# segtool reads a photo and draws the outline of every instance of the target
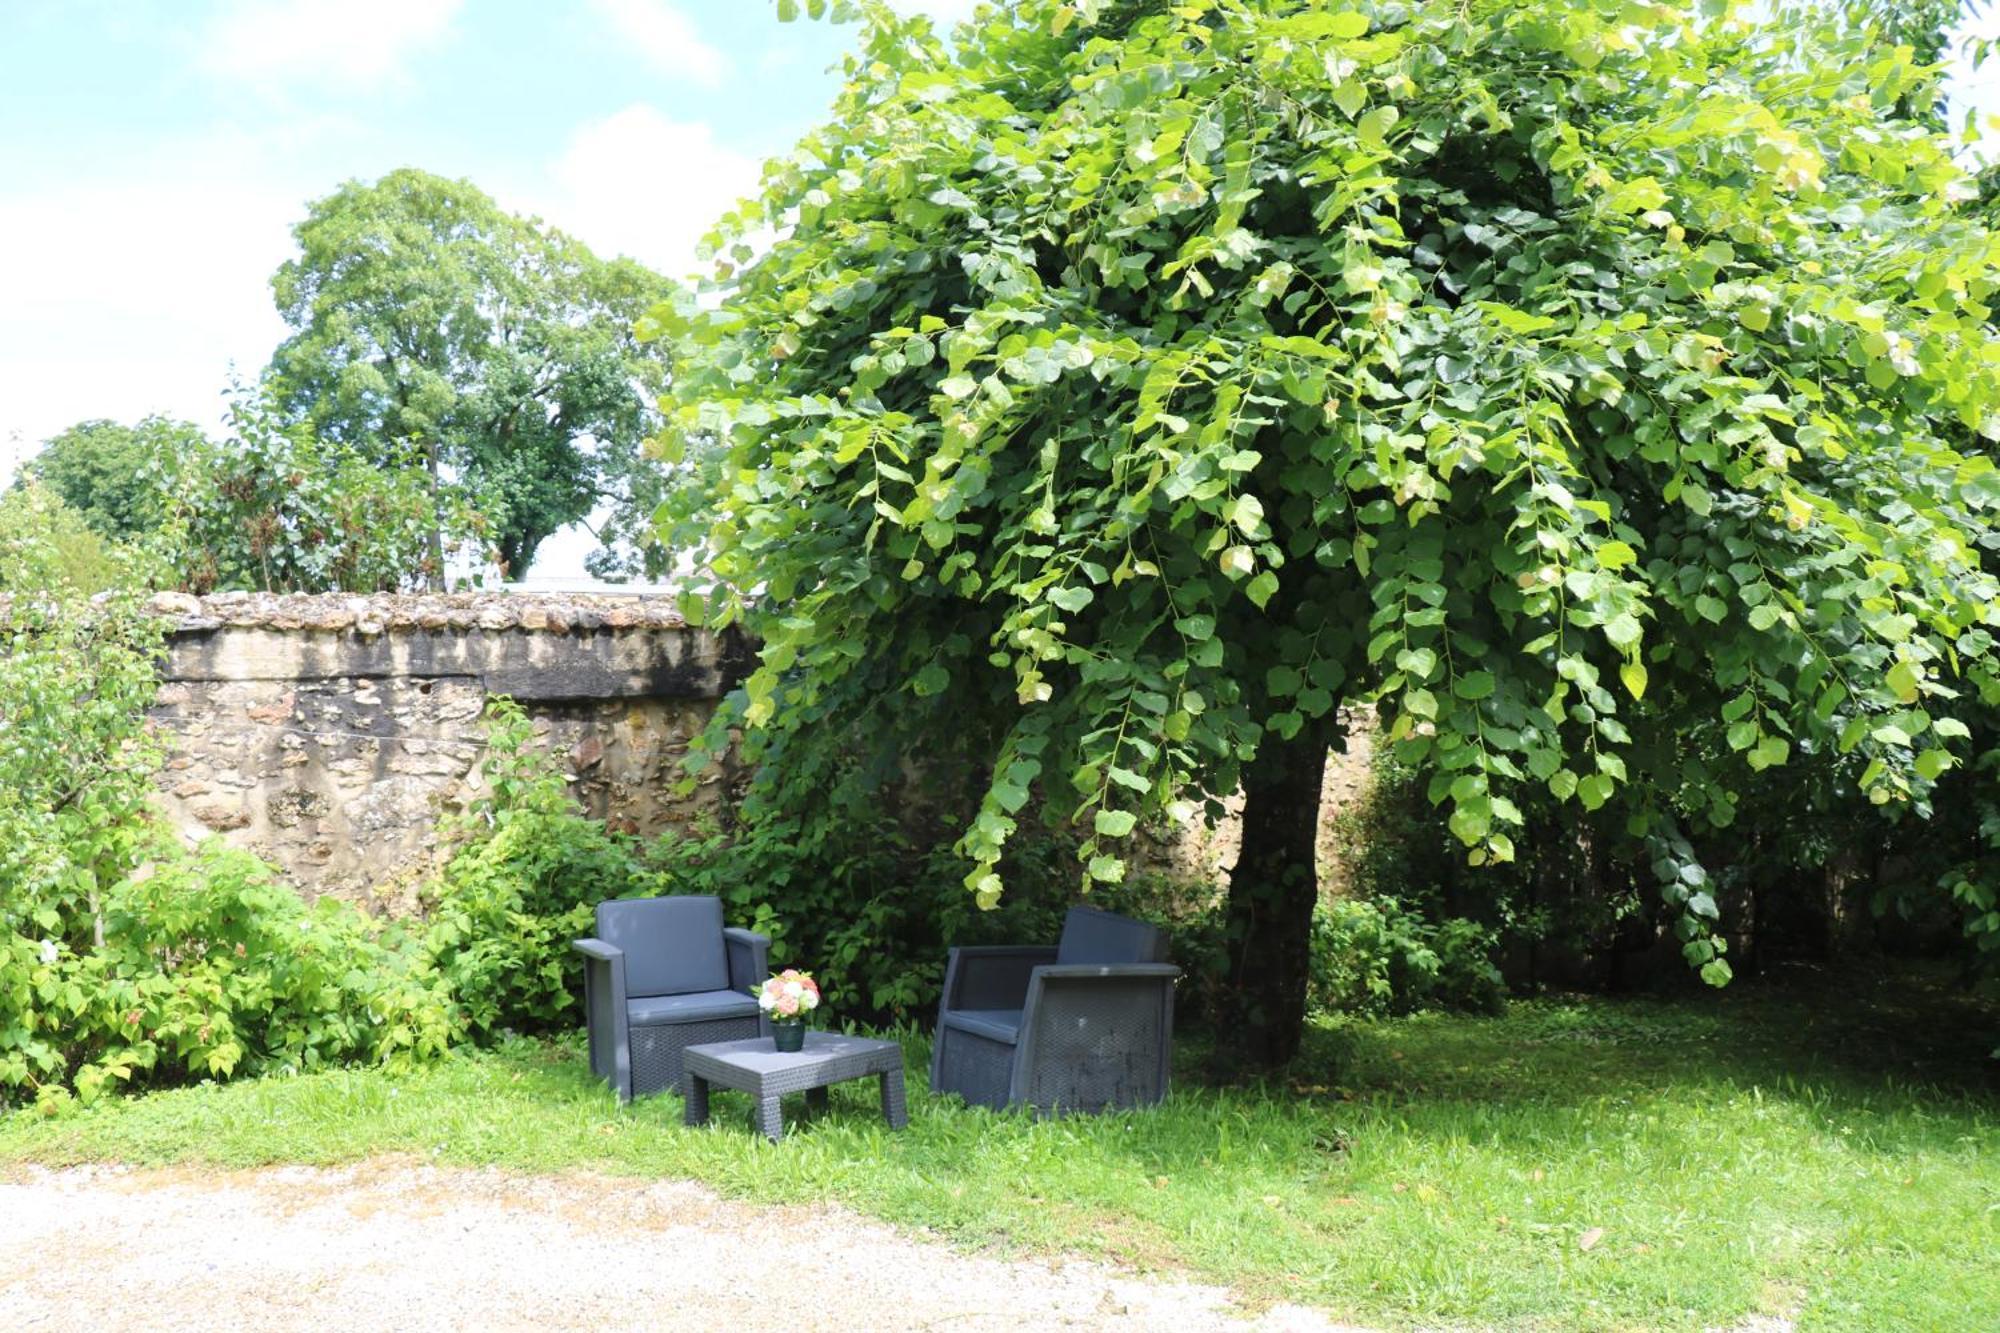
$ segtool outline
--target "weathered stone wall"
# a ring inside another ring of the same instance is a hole
[[[154,722],[171,735],[172,754],[161,784],[166,815],[190,839],[216,834],[281,866],[308,896],[328,893],[397,910],[431,852],[438,816],[476,794],[486,735],[480,716],[490,696],[509,694],[527,709],[542,744],[559,754],[587,811],[631,832],[652,833],[683,824],[721,799],[716,775],[689,799],[671,796],[684,749],[749,662],[741,640],[688,627],[666,599],[637,596],[286,596],[165,594],[154,608],[174,621]]]

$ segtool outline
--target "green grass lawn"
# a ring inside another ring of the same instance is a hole
[[[347,1072],[159,1092],[49,1119],[22,1113],[0,1122],[0,1162],[338,1163],[386,1153],[538,1172],[575,1168],[698,1179],[752,1200],[837,1200],[896,1223],[934,1228],[962,1243],[1012,1250],[1065,1249],[1232,1284],[1251,1302],[1298,1300],[1363,1323],[1597,1330],[1723,1327],[1756,1313],[1795,1315],[1802,1329],[2000,1329],[2000,1091],[1988,1053],[2000,1034],[1993,1012],[1913,982],[1855,986],[1812,978],[1674,1000],[1548,1000],[1516,1004],[1500,1018],[1432,1016],[1318,1027],[1294,1078],[1247,1090],[1201,1086],[1196,1048],[1168,1106],[1148,1113],[1044,1122],[972,1110],[920,1093],[928,1043],[909,1036],[912,1128],[890,1134],[876,1116],[872,1081],[836,1089],[831,1112],[776,1148],[749,1132],[747,1099],[719,1091],[712,1127],[685,1131],[671,1095],[621,1110],[589,1080],[578,1043],[519,1043],[405,1075]]]

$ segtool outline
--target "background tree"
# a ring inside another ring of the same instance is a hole
[[[1733,822],[1739,795],[1787,763],[1821,764],[1875,807],[1924,816],[1936,781],[1965,760],[1968,716],[2000,696],[1990,661],[1997,581],[1981,564],[1999,494],[2000,356],[1986,322],[2000,277],[2000,245],[1963,207],[1970,183],[1920,120],[1936,99],[1931,72],[1820,7],[1460,0],[1347,10],[1289,0],[1020,0],[940,41],[927,24],[860,2],[867,27],[832,119],[721,234],[720,308],[662,307],[652,326],[682,339],[671,455],[703,481],[674,503],[675,539],[706,554],[708,616],[757,628],[763,655],[732,718],[801,745],[847,743],[843,717],[986,748],[991,784],[960,845],[982,904],[1001,894],[1000,857],[1035,789],[1084,829],[1088,877],[1115,883],[1139,818],[1243,788],[1246,841],[1230,885],[1235,1051],[1259,1065],[1288,1059],[1300,1038],[1321,762],[1343,703],[1373,704],[1473,865],[1511,861],[1528,794],[1594,813],[1667,904],[1689,963],[1726,981],[1714,887],[1696,845]],[[766,226],[780,237],[758,254],[741,239]]]
[[[134,572],[116,545],[91,526],[57,494],[33,477],[22,477],[6,494],[0,494],[0,594],[15,594],[59,586],[86,597],[115,588]]]
[[[156,532],[166,517],[170,497],[178,486],[177,462],[204,443],[200,427],[154,414],[130,426],[102,418],[81,422],[48,440],[40,451],[24,464],[17,485],[32,478],[41,481],[93,530],[112,540],[141,539]]]
[[[377,592],[446,584],[451,565],[475,569],[486,566],[487,523],[457,488],[434,489],[421,451],[413,446],[365,453],[355,445],[321,437],[307,421],[287,421],[267,389],[237,386],[229,413],[230,431],[218,445],[204,442],[176,465],[184,481],[172,500],[162,538],[156,544],[179,586],[198,593],[222,589],[251,589],[279,592]]]
[[[313,205],[295,232],[302,254],[282,266],[272,281],[278,307],[295,332],[275,353],[271,370],[285,409],[328,440],[385,463],[418,449],[439,493],[459,488],[486,517],[505,572],[519,578],[545,536],[602,506],[629,507],[650,498],[640,444],[652,427],[662,368],[631,336],[635,319],[670,291],[669,282],[630,260],[600,260],[578,242],[534,220],[506,213],[473,185],[405,168],[372,183],[351,182]]]

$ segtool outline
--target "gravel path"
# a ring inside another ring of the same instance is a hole
[[[1012,1261],[969,1255],[830,1207],[797,1229],[771,1209],[726,1201],[695,1183],[616,1180],[580,1174],[537,1177],[378,1162],[343,1169],[277,1168],[239,1172],[96,1168],[0,1171],[0,1329],[610,1329],[685,1330],[801,1326],[880,1330],[1147,1329],[1336,1333],[1313,1311],[1281,1306],[1252,1319],[1233,1306],[1226,1288],[1131,1276],[1088,1261]]]

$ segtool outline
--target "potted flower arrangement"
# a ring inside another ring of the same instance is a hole
[[[794,969],[788,969],[769,978],[756,992],[761,1010],[769,1016],[772,1024],[775,1050],[795,1052],[802,1050],[807,1015],[819,1005],[820,990],[809,973]]]

